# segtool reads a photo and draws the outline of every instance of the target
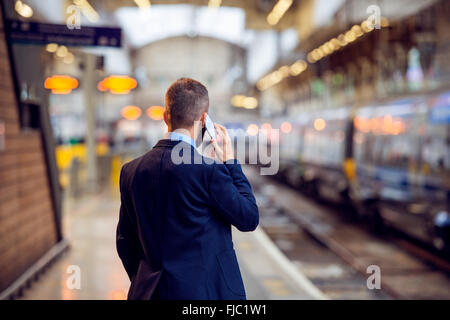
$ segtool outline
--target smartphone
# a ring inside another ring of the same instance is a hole
[[[211,119],[208,114],[207,114],[205,118],[205,128],[208,133],[212,139],[216,140],[216,132],[215,130],[213,121]]]

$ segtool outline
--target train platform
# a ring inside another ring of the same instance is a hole
[[[126,299],[129,282],[115,249],[115,230],[117,222],[120,203],[118,195],[108,191],[97,195],[83,197],[82,201],[71,198],[64,200],[64,217],[63,225],[66,236],[70,244],[70,248],[60,257],[44,270],[28,289],[23,291],[22,299],[40,300],[55,299],[73,300],[84,299]],[[234,245],[237,253],[246,290],[248,299],[326,299],[327,297],[310,282],[305,276],[275,245],[262,229],[258,228],[255,232],[245,233],[233,230]],[[69,289],[68,283],[74,269],[80,270],[80,281],[81,285],[79,289]]]

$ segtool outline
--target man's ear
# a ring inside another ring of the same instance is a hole
[[[169,128],[170,126],[170,115],[167,109],[168,108],[166,108],[163,114],[163,117],[164,121]]]
[[[202,129],[205,125],[206,117],[208,113],[207,112],[203,112],[200,118],[200,119],[202,125]]]

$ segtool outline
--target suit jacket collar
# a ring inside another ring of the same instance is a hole
[[[157,148],[158,147],[167,147],[171,148],[175,146],[179,143],[182,143],[194,149],[192,145],[184,141],[167,139],[162,139],[157,142],[157,144],[153,147]]]

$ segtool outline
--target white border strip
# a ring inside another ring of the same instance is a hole
[[[309,294],[316,299],[321,300],[329,300],[329,298],[321,291],[302,273],[298,269],[280,250],[267,235],[261,227],[259,227],[252,233],[258,241],[266,250],[266,251],[271,257],[292,280],[299,286]]]

